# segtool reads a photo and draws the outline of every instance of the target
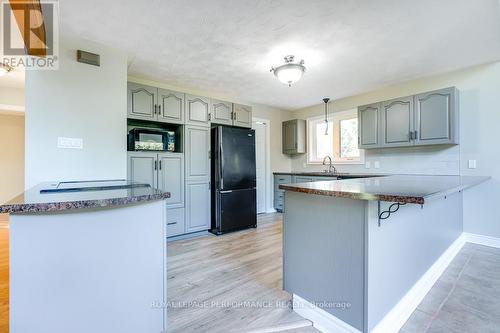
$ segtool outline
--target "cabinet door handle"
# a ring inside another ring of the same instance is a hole
[[[155,161],[154,164],[154,170],[157,170],[157,161]]]
[[[157,106],[155,103],[154,108],[154,115],[158,114],[157,113]]]
[[[418,140],[418,132],[416,129],[414,132],[414,140]]]
[[[159,170],[162,170],[162,162],[160,159],[159,164]]]
[[[158,114],[161,115],[161,105],[158,105]]]
[[[413,139],[413,131],[410,131],[408,137],[409,135],[409,141],[412,141]]]

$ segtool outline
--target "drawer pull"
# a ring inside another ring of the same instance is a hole
[[[178,223],[176,222],[171,222],[167,223],[167,225],[174,225]]]

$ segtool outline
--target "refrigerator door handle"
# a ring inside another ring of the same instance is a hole
[[[230,190],[227,190],[223,191],[218,192],[222,194],[227,193],[231,193],[234,191]]]
[[[224,189],[223,169],[224,167],[223,154],[222,135],[222,130],[220,127],[218,130],[219,158],[219,163],[218,161],[219,166],[218,171],[219,175],[218,175],[220,182],[220,189]]]

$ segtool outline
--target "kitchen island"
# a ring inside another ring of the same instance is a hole
[[[103,332],[161,332],[166,330],[166,211],[164,201],[170,194],[152,188],[148,185],[131,183],[124,181],[99,181],[95,182],[83,182],[43,183],[0,207],[0,213],[9,213],[9,300],[10,332],[66,333]]]
[[[397,332],[431,287],[463,244],[462,191],[487,180],[487,177],[433,176],[386,176],[380,177],[279,185],[285,192],[284,204],[283,249],[284,289],[294,295],[294,311],[313,321],[318,328],[325,332]]]

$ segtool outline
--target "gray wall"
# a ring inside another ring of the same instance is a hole
[[[73,40],[69,41],[62,39],[60,45],[60,62],[58,70],[26,71],[26,160],[25,187],[29,188],[42,181],[126,178],[126,97],[127,63],[126,55],[114,50],[82,40]],[[96,67],[76,62],[76,49],[81,49],[101,55],[101,67]],[[61,137],[83,138],[83,150],[57,149],[57,138]]]

